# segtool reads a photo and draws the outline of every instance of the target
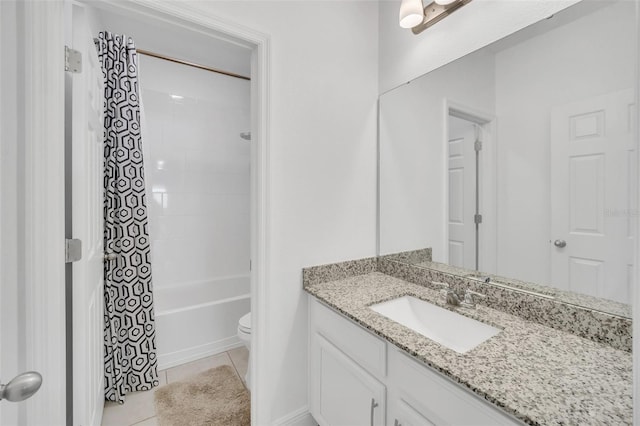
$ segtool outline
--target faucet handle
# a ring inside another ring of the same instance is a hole
[[[432,281],[432,283],[435,287],[440,288],[440,293],[444,295],[448,295],[452,290],[449,284],[442,282]]]
[[[464,295],[464,299],[463,303],[467,306],[471,307],[475,307],[476,303],[476,298],[482,299],[486,299],[487,295],[480,293],[467,289]]]

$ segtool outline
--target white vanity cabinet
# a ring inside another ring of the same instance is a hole
[[[309,377],[310,412],[321,426],[367,426],[371,425],[406,426],[445,425],[523,425],[520,421],[510,416],[426,366],[413,359],[396,347],[318,302],[314,297],[310,296],[309,328],[310,332]]]
[[[386,342],[367,332],[314,300],[310,298],[310,387],[309,391],[311,412],[317,422],[322,426],[338,426],[368,425],[385,426],[386,388],[380,379],[386,375]]]
[[[313,349],[317,359],[314,370],[316,375],[314,379],[317,384],[315,391],[314,416],[321,425],[384,425],[384,415],[386,396],[386,389],[384,385],[320,335],[315,336],[317,346]]]

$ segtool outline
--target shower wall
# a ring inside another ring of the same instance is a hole
[[[238,319],[250,310],[250,142],[241,139],[239,134],[250,129],[250,83],[246,81],[158,59],[140,55],[140,86],[143,105],[143,142],[145,149],[145,168],[149,211],[159,368],[165,368],[225,350],[240,345],[235,333]]]

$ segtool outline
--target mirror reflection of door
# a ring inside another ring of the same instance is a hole
[[[624,90],[555,107],[551,111],[551,281],[555,286],[576,292],[622,302],[630,301],[630,288],[632,280],[632,225],[633,221],[631,179],[635,172],[633,168],[635,152],[633,134],[634,103],[632,90]]]
[[[448,117],[447,167],[449,184],[448,227],[448,251],[450,265],[476,270],[480,270],[480,230],[482,219],[480,208],[482,196],[480,183],[481,179],[482,124],[483,120],[479,119],[475,120],[464,118],[451,111]]]
[[[448,204],[448,253],[450,265],[472,269],[478,269],[476,256],[478,239],[474,217],[476,213],[477,188],[476,175],[476,153],[474,147],[476,141],[477,125],[470,121],[450,115],[448,119],[449,126],[448,155],[448,177],[449,183]]]

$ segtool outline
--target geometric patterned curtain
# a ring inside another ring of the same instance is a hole
[[[157,365],[149,238],[140,124],[140,111],[137,69],[137,57],[133,41],[123,35],[115,35],[108,32],[101,32],[97,40],[98,52],[103,72],[105,92],[104,147],[104,242],[105,252],[117,254],[116,259],[105,262],[104,286],[105,309],[104,324],[105,396],[107,400],[123,403],[127,392],[146,390],[158,385]]]

